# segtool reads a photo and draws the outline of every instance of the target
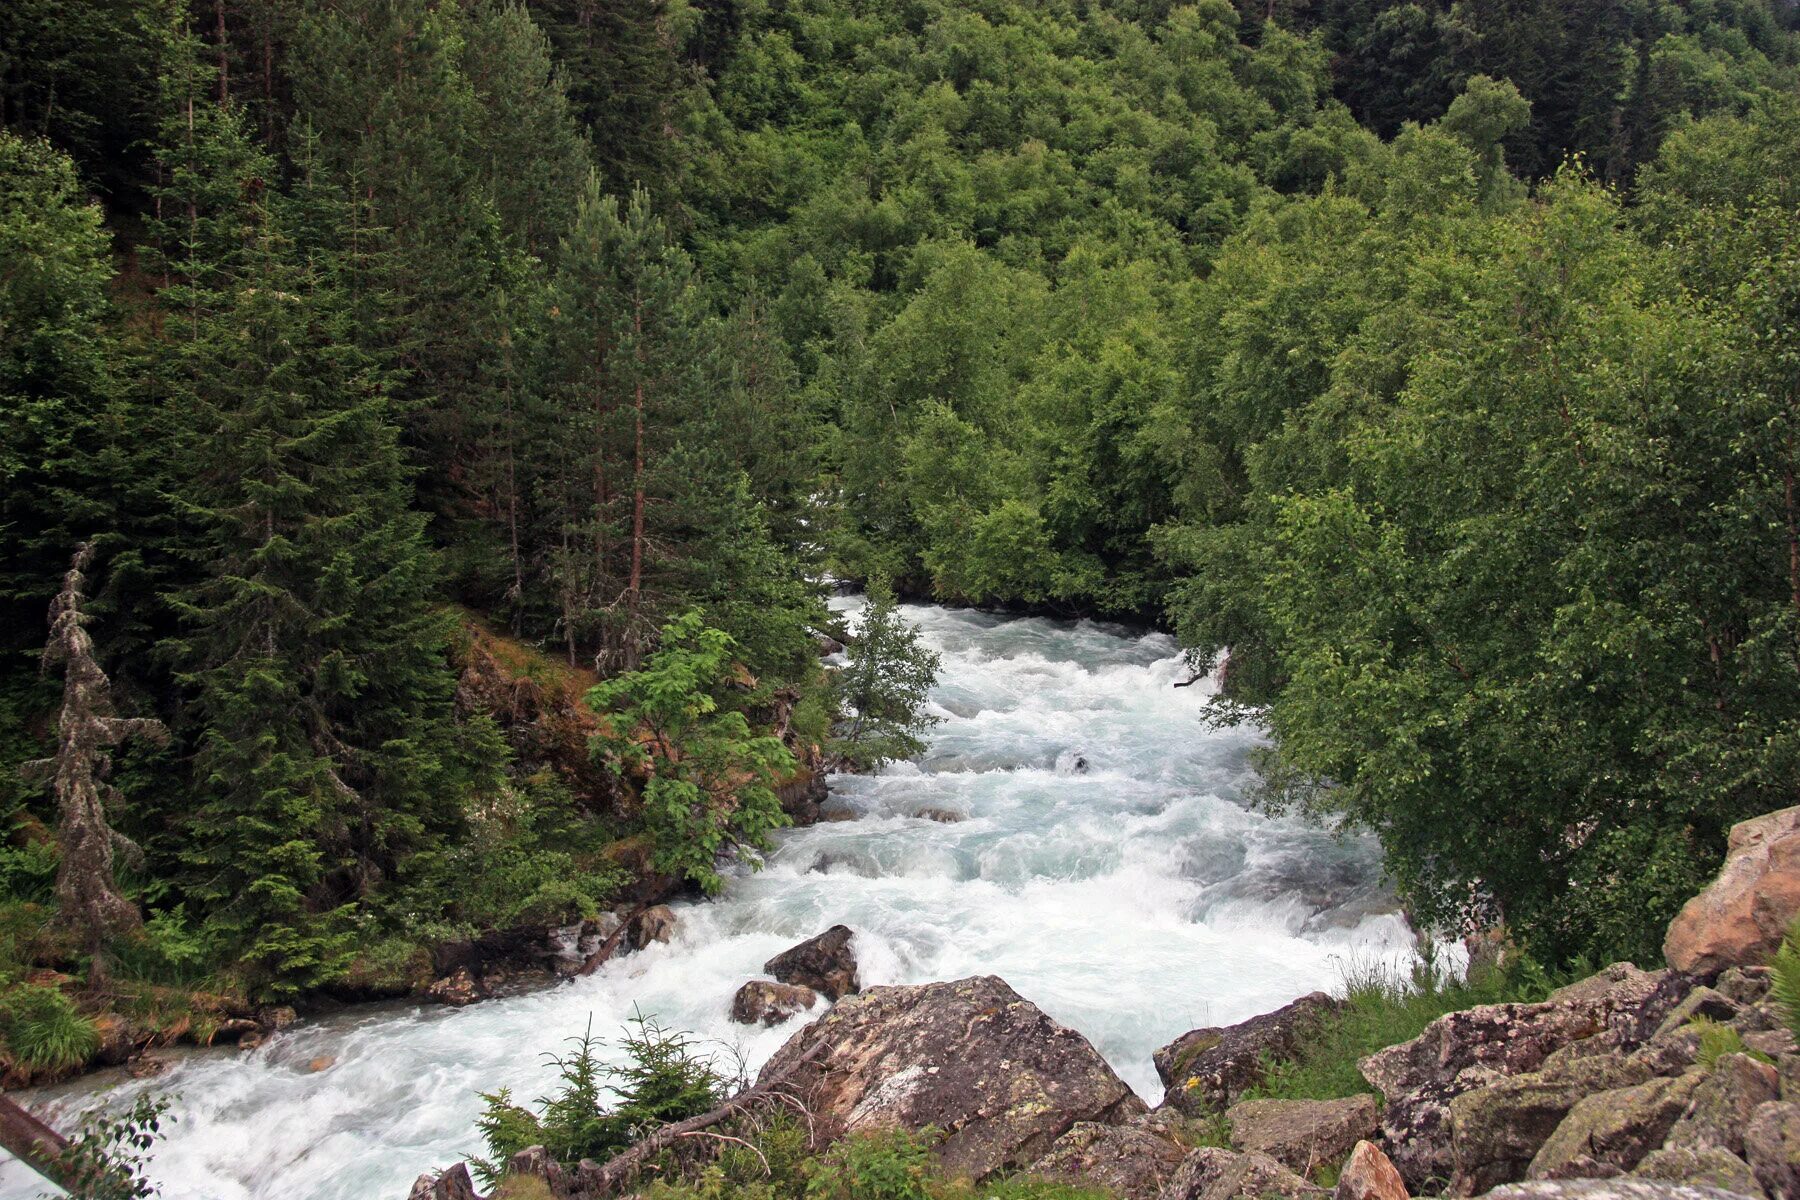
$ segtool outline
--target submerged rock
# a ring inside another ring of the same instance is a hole
[[[761,980],[752,980],[742,985],[735,995],[731,1006],[731,1020],[741,1024],[776,1025],[812,1008],[818,997],[812,989],[801,986]]]
[[[1222,1111],[1238,1101],[1245,1091],[1262,1081],[1267,1062],[1292,1056],[1309,1033],[1340,1004],[1322,991],[1302,997],[1278,1010],[1231,1026],[1192,1030],[1156,1052],[1152,1059],[1165,1088],[1164,1105],[1192,1116]]]
[[[1375,1135],[1380,1121],[1375,1097],[1366,1094],[1335,1100],[1256,1100],[1240,1102],[1227,1112],[1232,1149],[1266,1154],[1305,1176],[1320,1166],[1341,1164],[1358,1143]]]
[[[1678,971],[1709,976],[1731,967],[1766,963],[1800,910],[1800,806],[1773,812],[1735,825],[1730,832],[1726,860],[1714,882],[1684,906],[1669,927],[1663,947],[1666,960]]]
[[[860,1129],[934,1127],[945,1134],[935,1149],[946,1170],[978,1180],[1037,1162],[1078,1122],[1111,1124],[1144,1112],[1144,1106],[1082,1035],[1061,1026],[995,976],[943,983],[875,988],[840,1002],[831,1012],[791,1037],[761,1070],[759,1084],[781,1079],[783,1089],[802,1098],[813,1116],[817,1137],[832,1138]]]
[[[857,961],[850,945],[854,934],[846,925],[836,925],[825,932],[769,959],[764,965],[764,971],[784,983],[810,988],[834,1001],[860,990]]]
[[[677,919],[672,909],[666,905],[655,905],[644,910],[631,921],[628,937],[634,949],[642,949],[653,943],[668,943],[672,938],[676,929]]]

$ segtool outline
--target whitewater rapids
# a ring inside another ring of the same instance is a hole
[[[156,1152],[154,1175],[168,1200],[402,1200],[414,1176],[482,1149],[473,1127],[482,1092],[506,1086],[526,1100],[543,1094],[552,1079],[540,1056],[587,1026],[609,1036],[637,1009],[739,1053],[753,1071],[798,1025],[751,1031],[726,1019],[732,993],[773,954],[838,922],[852,927],[864,986],[993,974],[1092,1041],[1132,1087],[1153,1104],[1161,1097],[1151,1052],[1191,1027],[1237,1021],[1341,981],[1347,964],[1410,957],[1414,940],[1380,881],[1376,847],[1292,820],[1269,819],[1242,806],[1254,729],[1211,730],[1200,719],[1211,682],[1175,689],[1188,675],[1171,638],[1108,626],[908,605],[903,611],[943,659],[932,707],[941,718],[923,758],[871,777],[833,779],[831,807],[853,809],[860,818],[783,833],[762,872],[738,874],[715,902],[681,906],[675,940],[614,961],[587,979],[463,1009],[385,1005],[296,1026],[253,1051],[188,1053],[163,1077],[97,1094],[91,1080],[28,1101],[53,1105],[62,1125],[80,1108],[125,1101],[142,1088],[173,1096],[176,1121]],[[23,1200],[43,1191],[37,1178],[10,1160],[0,1167],[0,1200]],[[917,816],[927,808],[963,817],[951,823]],[[854,616],[860,602],[843,598],[835,606]]]

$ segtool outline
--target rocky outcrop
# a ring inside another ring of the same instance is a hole
[[[1765,1196],[1749,1166],[1739,1157],[1721,1149],[1665,1148],[1653,1151],[1644,1158],[1632,1173],[1635,1177],[1671,1183],[1716,1188],[1754,1198]]]
[[[1592,1094],[1642,1083],[1652,1076],[1647,1067],[1610,1055],[1593,1055],[1548,1062],[1543,1070],[1505,1078],[1456,1096],[1450,1103],[1451,1154],[1454,1162],[1452,1191],[1460,1195],[1474,1195],[1496,1185],[1521,1179],[1536,1155],[1577,1104]]]
[[[1745,1158],[1761,1188],[1773,1200],[1800,1200],[1800,1102],[1778,1101],[1760,1106],[1744,1132]]]
[[[776,1025],[812,1008],[817,1001],[817,994],[807,987],[753,979],[743,984],[732,999],[731,1020],[741,1024]]]
[[[846,925],[836,925],[825,932],[773,957],[764,964],[764,971],[783,983],[809,988],[834,1001],[860,990],[857,962],[851,944],[854,935]]]
[[[1675,970],[1698,975],[1712,975],[1734,966],[1765,964],[1790,924],[1800,912],[1800,807],[1792,807],[1741,822],[1730,830],[1726,860],[1714,882],[1685,905],[1669,928],[1664,944],[1664,956]]]
[[[1629,964],[1616,964],[1595,976],[1559,991],[1542,1003],[1487,1005],[1441,1016],[1416,1039],[1375,1053],[1358,1064],[1365,1078],[1385,1096],[1382,1134],[1394,1164],[1414,1191],[1457,1172],[1451,1104],[1465,1093],[1491,1087],[1508,1078],[1541,1072],[1556,1053],[1584,1042],[1580,1054],[1566,1053],[1559,1061],[1596,1055],[1625,1055],[1637,1047],[1639,1039],[1651,1036],[1685,992],[1670,985],[1667,972],[1644,972]],[[1497,1171],[1476,1165],[1511,1161],[1522,1167],[1532,1156],[1523,1150],[1533,1137],[1541,1142],[1582,1093],[1552,1080],[1539,1089],[1527,1086],[1516,1099],[1522,1115],[1540,1101],[1549,1106],[1519,1137],[1503,1134],[1490,1151],[1471,1141],[1462,1177],[1502,1183]],[[1477,1140],[1500,1122],[1484,1119],[1480,1105],[1464,1105],[1465,1125]]]
[[[1526,1174],[1531,1178],[1601,1178],[1622,1175],[1636,1166],[1648,1153],[1660,1146],[1693,1098],[1703,1079],[1695,1072],[1672,1078],[1658,1078],[1630,1087],[1592,1094],[1575,1105],[1534,1157]]]
[[[1322,1200],[1328,1194],[1268,1155],[1203,1147],[1190,1154],[1160,1196],[1158,1200]]]
[[[1172,1137],[1168,1130],[1151,1119],[1139,1119],[1120,1125],[1079,1122],[1053,1144],[1050,1152],[1029,1168],[1032,1175],[1105,1188],[1125,1200],[1154,1200],[1179,1170],[1189,1151]]]
[[[1370,1141],[1361,1141],[1354,1147],[1339,1176],[1332,1200],[1410,1200],[1409,1193],[1399,1173],[1385,1154]]]
[[[1362,1095],[1336,1100],[1250,1100],[1234,1105],[1227,1113],[1232,1149],[1265,1154],[1304,1176],[1321,1166],[1339,1166],[1358,1143],[1376,1135],[1379,1121],[1378,1108],[1374,1096]]]
[[[1641,1178],[1617,1178],[1611,1179],[1545,1180],[1506,1185],[1487,1193],[1489,1200],[1744,1200],[1741,1196],[1711,1187],[1676,1184]]]
[[[832,1011],[791,1038],[762,1069],[759,1081],[782,1080],[784,1089],[802,1098],[813,1116],[817,1137],[836,1137],[855,1130],[891,1127],[944,1132],[936,1149],[942,1165],[953,1174],[979,1179],[1038,1162],[1079,1122],[1111,1124],[1144,1112],[1144,1106],[1081,1035],[1061,1026],[995,976],[926,985],[875,988],[840,1002]]]
[[[1262,1080],[1267,1062],[1292,1057],[1305,1037],[1340,1003],[1322,992],[1307,995],[1275,1011],[1232,1026],[1192,1030],[1154,1054],[1153,1062],[1165,1087],[1164,1105],[1189,1115],[1223,1112]]]

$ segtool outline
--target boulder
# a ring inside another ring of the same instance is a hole
[[[731,1009],[731,1019],[736,1023],[772,1026],[781,1023],[804,1011],[811,1009],[818,999],[816,993],[807,987],[753,979],[741,986],[734,997]]]
[[[1373,1095],[1360,1095],[1341,1099],[1322,1101],[1296,1100],[1255,1100],[1239,1102],[1227,1112],[1232,1149],[1265,1154],[1304,1176],[1323,1165],[1339,1166],[1359,1142],[1376,1135],[1379,1123],[1379,1109]]]
[[[1771,1200],[1800,1200],[1800,1102],[1777,1101],[1763,1105],[1756,1111],[1744,1132],[1745,1158],[1759,1184]]]
[[[1768,996],[1772,981],[1772,972],[1768,966],[1753,965],[1732,967],[1719,976],[1713,987],[1728,999],[1740,1005],[1755,1004]]]
[[[853,933],[846,925],[836,925],[825,932],[773,957],[764,964],[764,971],[784,983],[808,987],[834,1001],[860,990],[857,961],[851,946]]]
[[[1327,1193],[1266,1155],[1202,1147],[1190,1154],[1160,1195],[1159,1200],[1323,1200]]]
[[[677,919],[670,906],[658,904],[647,908],[633,918],[627,936],[634,949],[642,949],[653,943],[668,943],[674,935]]]
[[[1452,1190],[1461,1195],[1476,1195],[1498,1185],[1523,1178],[1534,1157],[1579,1102],[1590,1095],[1641,1083],[1651,1077],[1646,1067],[1615,1056],[1603,1054],[1562,1059],[1537,1072],[1496,1079],[1493,1083],[1460,1094],[1451,1099],[1449,1124],[1454,1165]]]
[[[1048,1153],[1029,1168],[1032,1175],[1092,1186],[1097,1185],[1126,1200],[1154,1200],[1180,1167],[1189,1152],[1164,1129],[1147,1119],[1120,1125],[1079,1122],[1057,1140]]]
[[[1361,1141],[1354,1147],[1339,1176],[1332,1200],[1410,1200],[1409,1192],[1399,1173],[1385,1154],[1370,1141]]]
[[[1659,1034],[1674,1032],[1693,1023],[1696,1018],[1722,1022],[1729,1021],[1738,1016],[1743,1006],[1710,987],[1700,986],[1690,991],[1664,1018],[1658,1030]]]
[[[1759,1107],[1779,1098],[1780,1085],[1776,1067],[1741,1053],[1723,1056],[1710,1073],[1706,1074],[1684,1113],[1669,1132],[1666,1145],[1700,1150],[1718,1148],[1740,1157],[1744,1152],[1743,1131]]]
[[[1739,1157],[1723,1149],[1713,1148],[1699,1150],[1683,1147],[1654,1150],[1643,1159],[1631,1174],[1636,1177],[1672,1183],[1712,1187],[1754,1198],[1765,1195],[1748,1165]]]
[[[1166,1089],[1163,1104],[1191,1116],[1221,1112],[1238,1101],[1244,1092],[1262,1081],[1267,1061],[1292,1057],[1308,1034],[1341,1003],[1321,991],[1303,997],[1275,1011],[1232,1026],[1195,1029],[1155,1052],[1153,1062]]]
[[[485,997],[486,993],[480,983],[467,967],[458,967],[454,972],[433,982],[426,990],[426,998],[433,1002],[459,1007],[469,1005]]]
[[[1726,859],[1715,881],[1683,907],[1667,930],[1663,954],[1671,966],[1682,972],[1711,976],[1734,966],[1765,964],[1779,944],[1786,929],[1800,912],[1800,807],[1791,807],[1736,824],[1729,835]]]
[[[408,1200],[480,1200],[465,1164],[459,1163],[443,1172],[422,1174],[418,1177],[409,1193]]]
[[[1435,1020],[1417,1038],[1366,1057],[1359,1064],[1360,1071],[1385,1097],[1382,1132],[1392,1160],[1410,1187],[1418,1191],[1431,1181],[1447,1178],[1454,1168],[1450,1105],[1457,1096],[1508,1077],[1540,1071],[1557,1051],[1594,1037],[1602,1040],[1561,1056],[1558,1063],[1583,1058],[1617,1057],[1654,1033],[1666,1013],[1686,992],[1681,979],[1666,972],[1645,972],[1623,962],[1556,993],[1542,1003],[1487,1005],[1448,1014]]]
[[[1670,1183],[1641,1178],[1538,1180],[1502,1186],[1486,1193],[1488,1200],[1744,1200],[1741,1196],[1713,1187]]]
[[[847,999],[790,1038],[762,1068],[759,1084],[776,1083],[805,1102],[821,1139],[869,1128],[938,1129],[943,1135],[935,1150],[947,1171],[979,1180],[1039,1161],[1078,1122],[1113,1124],[1146,1111],[1142,1103],[1082,1036],[1057,1023],[995,976],[924,985],[877,987]]]
[[[1674,1078],[1659,1078],[1631,1087],[1595,1094],[1579,1102],[1540,1149],[1528,1168],[1528,1178],[1546,1179],[1617,1176],[1635,1168],[1650,1151],[1660,1147],[1703,1083],[1705,1076],[1696,1072]]]

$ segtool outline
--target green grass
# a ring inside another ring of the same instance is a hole
[[[1561,983],[1526,959],[1502,968],[1492,968],[1458,979],[1426,962],[1406,976],[1381,966],[1353,965],[1345,969],[1343,1008],[1323,1022],[1298,1058],[1268,1063],[1263,1084],[1245,1094],[1247,1099],[1332,1099],[1374,1091],[1357,1069],[1358,1060],[1378,1050],[1411,1040],[1441,1015],[1483,1004],[1538,1001]]]

